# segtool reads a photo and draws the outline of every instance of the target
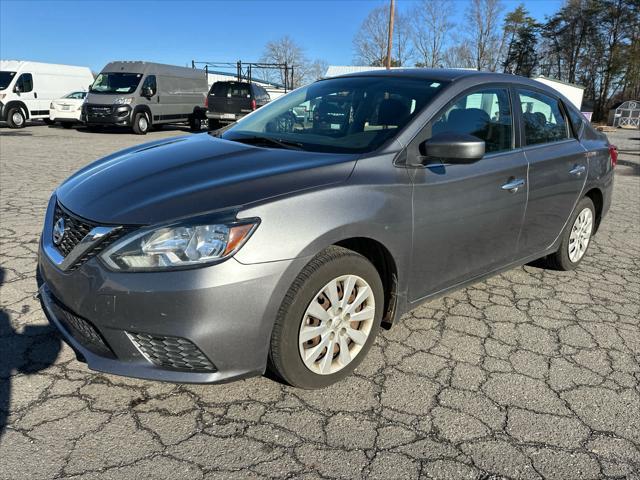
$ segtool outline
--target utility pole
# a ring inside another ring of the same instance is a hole
[[[389,26],[388,31],[387,58],[386,56],[386,69],[390,69],[391,67],[392,48],[393,38],[394,18],[394,14],[395,0],[390,0]]]

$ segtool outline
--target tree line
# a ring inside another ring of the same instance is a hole
[[[540,75],[585,86],[585,99],[593,110],[595,121],[606,119],[608,109],[617,101],[640,98],[640,2],[636,0],[567,0],[557,12],[541,21],[533,19],[523,3],[507,13],[501,0],[470,0],[466,5],[463,21],[456,24],[453,20],[453,9],[461,4],[449,0],[421,0],[405,13],[396,11],[394,18],[392,65],[437,68],[467,68],[516,74],[530,77]],[[353,40],[355,54],[354,63],[371,66],[383,66],[386,59],[389,9],[385,4],[370,10]]]
[[[616,103],[631,99],[640,99],[640,0],[566,0],[559,10],[542,21],[534,20],[523,3],[507,12],[501,0],[469,0],[465,3],[448,0],[420,0],[405,12],[395,11],[391,65],[436,68],[466,68],[515,74],[530,77],[541,75],[585,86],[583,107],[592,110],[595,122],[605,120],[609,108]],[[389,19],[389,5],[383,4],[370,10],[353,39],[354,65],[383,66],[386,60]],[[266,42],[260,62],[294,64],[293,87],[323,78],[329,63],[321,59],[310,60],[301,46],[288,35]],[[284,71],[263,70],[262,78],[284,83]],[[455,23],[453,9],[465,4],[462,21]]]

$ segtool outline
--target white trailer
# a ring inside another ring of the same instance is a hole
[[[584,91],[584,87],[574,84],[542,76],[533,77],[534,80],[549,86],[555,89],[563,95],[577,107],[575,108],[581,109],[582,102]]]
[[[28,119],[42,119],[49,122],[50,103],[74,91],[86,91],[93,82],[93,76],[89,68],[85,67],[44,63],[27,61],[0,60],[0,121],[6,121],[11,128],[20,128],[24,127]]]

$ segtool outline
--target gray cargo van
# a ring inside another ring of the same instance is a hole
[[[107,64],[95,80],[89,91],[83,106],[81,120],[91,129],[109,125],[131,127],[136,134],[146,134],[151,127],[171,123],[188,123],[191,129],[195,131],[200,130],[206,113],[205,103],[208,87],[205,71],[190,68],[138,61],[120,61]]]

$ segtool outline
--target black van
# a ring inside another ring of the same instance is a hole
[[[235,122],[247,114],[266,104],[270,101],[270,97],[265,88],[254,83],[234,81],[220,81],[214,83],[209,91],[207,99],[207,110],[208,126],[210,130],[218,129],[227,124]]]

